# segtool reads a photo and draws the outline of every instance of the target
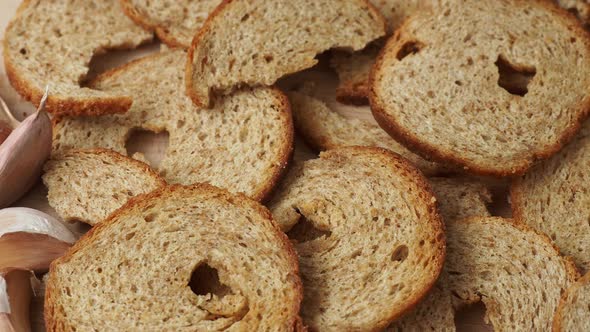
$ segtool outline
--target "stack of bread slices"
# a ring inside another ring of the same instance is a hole
[[[64,221],[85,223],[93,226],[64,256],[53,262],[47,278],[44,317],[48,331],[220,331],[456,331],[459,311],[478,303],[485,305],[485,323],[497,331],[590,331],[589,267],[590,262],[590,104],[590,5],[586,1],[514,0],[182,0],[26,0],[5,31],[3,59],[12,87],[32,104],[39,104],[44,85],[52,86],[46,106],[53,118],[53,152],[43,172],[49,203]],[[94,76],[88,74],[92,57],[117,49],[132,49],[149,42],[161,42],[160,51]],[[128,149],[128,139],[138,131],[168,133],[168,147],[156,160]],[[509,188],[510,209],[497,209],[507,197],[498,194],[498,182]],[[319,154],[307,151],[304,142]]]

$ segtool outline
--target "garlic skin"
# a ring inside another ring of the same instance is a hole
[[[1,120],[0,121],[0,144],[2,144],[12,131],[12,127],[11,127],[5,122]]]
[[[48,158],[50,154],[52,146],[52,125],[48,115],[44,110],[47,97],[47,90],[36,113],[29,116],[14,130],[0,146],[0,208],[8,206],[27,192],[38,180],[41,174],[43,165]]]
[[[0,332],[27,332],[31,331],[31,327],[29,314],[32,295],[32,290],[31,279],[33,275],[30,271],[16,270],[0,276]]]
[[[0,257],[0,274],[18,270],[24,270],[40,272],[47,271],[51,262],[65,253],[70,247],[72,243],[76,241],[77,237],[56,219],[42,212],[27,208],[7,208],[0,211]]]
[[[0,275],[0,313],[10,313],[10,306],[8,296],[7,285],[6,281],[2,275]]]
[[[77,239],[75,235],[59,221],[50,215],[34,209],[22,207],[14,207],[0,210],[0,238],[4,235],[10,233],[22,232],[44,234],[67,243],[74,243]]]

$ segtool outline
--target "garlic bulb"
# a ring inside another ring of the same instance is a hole
[[[36,113],[29,116],[13,131],[0,146],[0,208],[8,206],[19,198],[29,190],[38,180],[45,162],[50,155],[52,142],[52,129],[51,122],[47,114],[44,110],[47,97],[47,89]]]

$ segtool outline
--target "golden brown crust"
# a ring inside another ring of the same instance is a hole
[[[193,68],[192,64],[196,47],[200,44],[206,33],[208,33],[211,29],[212,21],[228,6],[235,0],[223,0],[210,14],[199,31],[193,39],[188,51],[187,63],[185,73],[186,92],[196,106],[211,108],[212,104],[211,88],[207,96],[199,96],[197,92],[193,88]],[[367,7],[373,16],[383,23],[383,31],[386,31],[387,22],[378,9],[368,0],[357,0]]]
[[[562,326],[562,322],[564,318],[564,310],[567,303],[569,297],[574,293],[581,287],[590,284],[590,273],[588,273],[582,277],[568,289],[564,293],[561,298],[553,319],[553,324],[552,328],[553,332],[560,332],[565,331]]]
[[[46,111],[58,116],[64,115],[81,116],[79,115],[94,116],[109,114],[124,113],[130,108],[133,101],[130,97],[121,96],[98,98],[87,98],[83,100],[69,97],[64,97],[50,93],[46,103]],[[6,37],[3,43],[3,54],[5,69],[6,73],[11,84],[14,88],[22,97],[31,102],[32,102],[37,108],[45,91],[38,89],[21,75],[10,57],[8,52],[9,46]],[[6,29],[6,31],[10,30],[14,23],[31,2],[32,1],[26,0],[18,7],[16,16],[11,20]]]
[[[130,2],[129,0],[119,0],[125,14],[138,25],[145,29],[147,31],[154,32],[158,37],[162,41],[170,47],[177,47],[186,49],[191,46],[186,44],[174,37],[173,34],[169,33],[166,28],[159,25],[150,23],[149,21],[144,18]]]
[[[288,166],[293,156],[294,150],[294,141],[295,133],[291,107],[287,96],[276,87],[272,87],[273,91],[276,95],[279,100],[280,98],[283,111],[281,113],[285,126],[283,131],[284,135],[281,141],[282,146],[280,154],[280,159],[278,162],[279,167],[274,170],[271,177],[267,183],[261,185],[258,190],[258,194],[253,197],[256,200],[260,202],[266,202],[270,197],[274,188],[275,188],[287,171]]]
[[[223,11],[233,0],[223,0],[209,15],[198,32],[194,37],[188,50],[187,62],[185,72],[186,95],[193,101],[193,103],[199,107],[207,108],[211,108],[211,98],[207,97],[207,101],[203,100],[203,96],[199,96],[193,88],[193,68],[192,64],[196,46],[200,43],[204,36],[211,28],[211,21]],[[208,95],[212,94],[209,90]]]
[[[344,104],[349,104],[353,105],[362,106],[369,104],[369,98],[370,90],[368,82],[364,81],[358,81],[351,80],[347,81],[342,81],[336,90],[336,100]]]
[[[432,261],[436,268],[436,274],[428,285],[408,299],[407,303],[404,307],[398,306],[392,308],[387,320],[382,321],[380,325],[373,327],[372,331],[379,331],[385,328],[392,322],[414,309],[430,291],[435,284],[442,270],[446,255],[446,244],[445,225],[439,213],[437,203],[431,185],[427,179],[417,168],[404,158],[398,154],[386,149],[378,147],[368,147],[352,146],[325,151],[320,154],[320,158],[327,158],[344,154],[364,153],[371,152],[379,155],[387,160],[383,165],[388,165],[394,173],[402,175],[413,180],[420,191],[411,193],[421,197],[427,205],[430,216],[423,216],[424,219],[428,218],[434,227],[436,235],[436,239],[439,243],[438,257],[434,257]]]
[[[65,331],[66,323],[58,320],[57,311],[60,309],[55,305],[55,301],[53,293],[58,290],[52,289],[55,285],[54,276],[54,272],[55,266],[69,261],[73,256],[76,253],[87,245],[92,243],[96,237],[100,235],[103,230],[117,223],[117,219],[128,211],[154,200],[161,196],[184,190],[196,192],[204,192],[212,194],[215,197],[224,200],[233,204],[255,210],[269,222],[275,234],[281,242],[282,249],[287,252],[292,270],[295,275],[299,276],[299,270],[298,257],[296,252],[285,233],[282,232],[272,217],[272,215],[268,209],[250,198],[242,194],[231,194],[226,190],[204,183],[200,183],[189,186],[175,185],[164,186],[149,193],[136,196],[132,198],[124,205],[120,208],[116,210],[108,217],[85,234],[61,257],[51,263],[50,268],[49,277],[46,284],[44,317],[47,331]],[[300,279],[298,278],[294,281],[296,285],[297,298],[293,312],[299,313],[300,308],[300,304],[303,297],[303,287]],[[296,314],[289,325],[293,326],[293,331],[300,325],[300,317]]]
[[[385,112],[386,106],[380,103],[375,90],[376,72],[388,55],[396,54],[405,41],[403,34],[406,26],[412,21],[410,17],[387,42],[385,46],[381,51],[370,74],[369,81],[369,99],[373,115],[380,126],[395,139],[426,159],[453,165],[468,172],[479,175],[500,177],[517,176],[523,175],[526,171],[538,161],[546,159],[560,150],[565,144],[571,140],[580,129],[582,124],[590,114],[590,98],[586,99],[585,103],[580,103],[577,107],[580,111],[570,127],[565,130],[560,137],[556,139],[555,143],[543,150],[535,151],[530,157],[521,159],[510,168],[503,168],[503,164],[496,168],[489,168],[470,161],[448,152],[442,150],[433,143],[426,142],[421,140],[401,126],[390,116]],[[581,22],[572,14],[560,8],[552,2],[547,0],[533,0],[568,22],[570,26],[585,43],[586,47],[590,50],[590,33],[584,29]],[[523,0],[513,0],[517,2],[528,2]]]

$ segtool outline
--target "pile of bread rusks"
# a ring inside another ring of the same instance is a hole
[[[581,277],[590,267],[590,125],[585,121],[590,111],[590,36],[586,28],[590,7],[585,1],[505,0],[193,0],[174,1],[140,0],[26,0],[5,31],[4,62],[11,84],[25,98],[38,105],[46,85],[52,86],[46,108],[53,116],[53,152],[43,171],[50,204],[65,221],[79,221],[95,226],[51,265],[46,287],[44,320],[49,331],[306,331],[455,331],[454,315],[461,307],[482,301],[486,306],[486,321],[499,331],[590,331],[590,276]],[[132,49],[157,38],[164,44],[158,52],[86,80],[90,58],[115,49]],[[133,130],[168,131],[169,145],[162,162],[152,168],[141,154],[127,156],[125,145]],[[491,194],[481,176],[509,179],[513,220],[491,215]],[[291,162],[295,132],[320,153],[317,159]],[[322,70],[314,70],[319,54],[340,77],[336,87]],[[342,116],[341,106],[372,116],[367,120]],[[297,84],[276,84],[285,76],[307,70],[290,78]]]

